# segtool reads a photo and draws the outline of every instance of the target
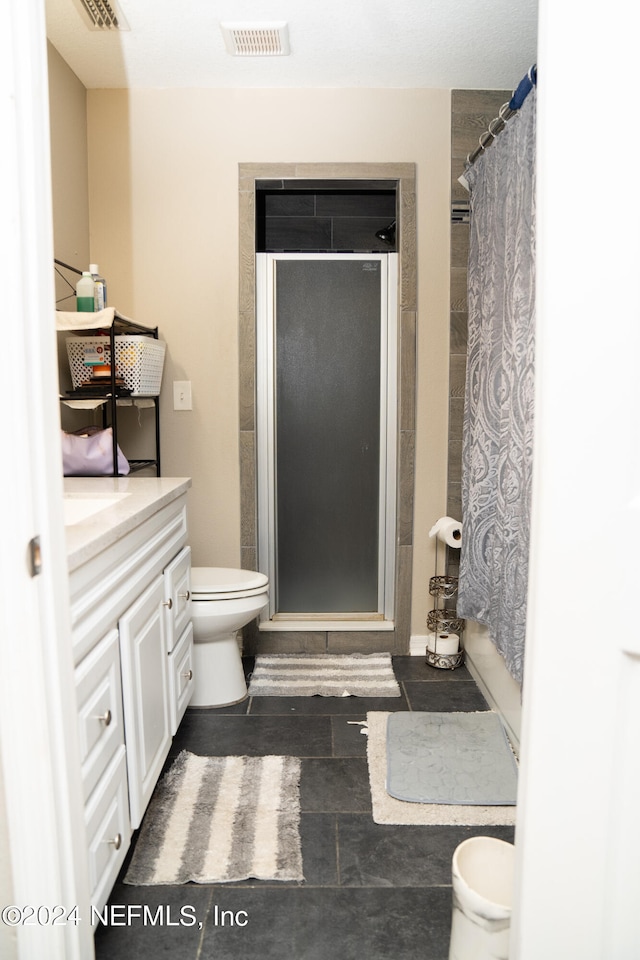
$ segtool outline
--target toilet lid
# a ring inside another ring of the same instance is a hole
[[[255,595],[264,592],[268,584],[268,577],[260,572],[246,570],[215,567],[191,567],[191,592],[194,599],[222,599],[232,597],[243,597]]]

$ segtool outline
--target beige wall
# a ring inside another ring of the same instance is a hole
[[[87,141],[87,91],[52,45],[48,43],[48,74],[50,98],[50,119],[52,178],[52,196],[55,257],[81,270],[89,267],[89,207]],[[73,291],[58,277],[56,281],[56,299],[73,295]],[[58,305],[60,309],[76,309],[72,299]],[[71,273],[64,273],[74,285],[76,279]]]
[[[157,325],[168,346],[161,403],[163,475],[191,475],[194,484],[190,493],[191,540],[195,564],[240,565],[240,512],[238,404],[238,164],[242,162],[411,162],[417,165],[418,223],[418,436],[412,634],[424,634],[426,613],[431,606],[426,583],[433,572],[433,544],[426,535],[433,521],[446,510],[449,266],[450,92],[425,90],[92,90],[88,92],[88,159],[91,237],[90,256],[108,280],[110,303],[140,322]],[[192,380],[193,412],[172,410],[172,380]]]
[[[50,120],[53,229],[54,235],[54,257],[80,270],[89,268],[89,212],[87,134],[87,90],[52,45],[47,43]],[[75,311],[74,290],[78,276],[60,267],[55,275],[55,292],[57,309]],[[59,380],[62,392],[72,387],[63,335],[58,335]],[[62,424],[69,430],[79,427],[86,419],[61,407]]]

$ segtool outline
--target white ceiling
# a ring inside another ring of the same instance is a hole
[[[48,38],[87,88],[140,87],[154,88],[315,87],[513,89],[536,60],[537,0],[309,0],[117,0],[131,30],[127,31],[90,31],[74,0],[45,0]],[[221,21],[273,22],[287,20],[291,52],[289,56],[266,57],[232,57],[227,53],[219,25]]]

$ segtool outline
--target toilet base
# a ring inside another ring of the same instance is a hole
[[[189,706],[211,707],[228,706],[246,699],[248,694],[241,656],[235,633],[207,642],[195,642],[193,650],[194,664],[194,690]]]

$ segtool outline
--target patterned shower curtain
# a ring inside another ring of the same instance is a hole
[[[535,288],[535,142],[536,92],[535,87],[492,145],[465,173],[471,192],[471,216],[468,285],[469,323],[462,463],[463,538],[460,559],[458,615],[486,624],[514,679],[522,681],[525,642],[533,443]]]

